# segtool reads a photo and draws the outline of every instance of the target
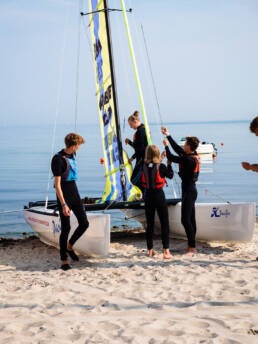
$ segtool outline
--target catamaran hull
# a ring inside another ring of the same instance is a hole
[[[195,239],[206,241],[219,241],[242,242],[247,242],[251,240],[255,226],[256,216],[256,203],[236,203],[232,204],[224,203],[196,203],[195,207],[196,211],[197,234]],[[181,223],[181,203],[168,206],[169,214],[170,232],[170,236],[186,238],[185,231]],[[146,228],[146,222],[144,210],[127,209],[125,211],[128,217],[140,222]],[[156,213],[155,220],[155,231],[160,233],[160,222]]]
[[[74,249],[80,254],[83,255],[104,256],[108,254],[110,243],[110,215],[106,214],[88,213],[87,214],[89,225],[88,229],[74,245]],[[61,225],[58,213],[54,210],[37,207],[37,210],[24,210],[24,216],[26,221],[36,233],[37,232],[41,241],[49,245],[59,248],[59,238],[61,230]],[[72,213],[71,218],[71,229],[69,239],[78,225],[76,217]]]

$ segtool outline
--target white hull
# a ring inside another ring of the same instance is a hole
[[[197,234],[196,236],[197,240],[212,241],[246,242],[251,240],[255,226],[256,216],[256,203],[235,203],[231,204],[225,203],[196,203],[195,207],[196,211]],[[169,206],[169,212],[170,234],[173,236],[185,238],[185,231],[181,223],[181,202],[174,206]],[[128,218],[132,217],[139,222],[146,228],[146,222],[144,210],[138,210],[128,209],[126,212]],[[155,232],[160,232],[160,222],[156,213],[155,220]]]
[[[110,243],[110,215],[106,214],[91,213],[87,213],[89,224],[88,229],[74,245],[75,251],[82,255],[90,255],[103,256],[108,255]],[[35,212],[27,210],[24,211],[24,216],[26,221],[34,231],[38,233],[40,240],[45,243],[59,248],[59,238],[61,229],[60,218],[55,214],[59,214],[53,210],[42,207],[37,207]],[[72,213],[71,218],[71,230],[69,235],[69,239],[78,225],[76,217]]]
[[[210,143],[200,143],[197,149],[197,154],[216,154],[214,147],[214,145]],[[184,145],[185,141],[180,141],[178,144],[182,147],[184,147]]]

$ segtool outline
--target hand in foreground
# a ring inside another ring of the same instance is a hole
[[[132,157],[127,161],[131,164],[134,159]]]
[[[250,170],[251,169],[251,165],[247,162],[242,162],[242,167],[246,170]]]
[[[166,156],[166,151],[163,151],[161,154],[161,159],[163,160]]]
[[[163,144],[165,147],[168,146],[168,140],[167,139],[163,139]]]
[[[168,129],[164,126],[162,126],[161,129],[161,131],[164,135],[168,136],[169,134]]]
[[[64,216],[70,216],[71,214],[70,208],[66,205],[64,205],[62,209],[63,209],[63,212]]]
[[[125,142],[126,145],[129,144],[130,140],[127,138],[126,137]]]

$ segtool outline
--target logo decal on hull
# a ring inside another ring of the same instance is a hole
[[[60,224],[56,224],[53,219],[52,221],[53,229],[53,233],[57,233],[61,232],[61,225]]]
[[[211,217],[220,217],[225,216],[227,218],[230,214],[229,210],[227,209],[224,211],[220,210],[219,207],[213,207]]]

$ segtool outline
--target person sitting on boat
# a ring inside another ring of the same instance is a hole
[[[162,160],[158,146],[152,145],[148,145],[146,151],[146,155],[142,175],[142,185],[146,190],[144,198],[145,200],[145,211],[147,226],[146,233],[146,237],[148,253],[150,257],[154,256],[153,243],[153,230],[154,226],[155,210],[157,210],[161,226],[161,233],[163,248],[163,255],[164,259],[168,259],[172,258],[169,249],[169,226],[168,209],[163,188],[166,183],[165,177],[172,179],[173,175],[173,171],[169,159],[167,162],[167,166],[161,163]]]
[[[89,226],[89,223],[76,185],[77,175],[77,166],[75,158],[76,153],[80,146],[80,145],[85,143],[84,138],[79,135],[74,133],[71,133],[65,136],[65,143],[66,147],[52,157],[51,167],[54,178],[54,186],[56,190],[59,213],[61,221],[61,232],[59,241],[60,245],[61,269],[66,270],[70,269],[72,267],[68,264],[67,257],[67,252],[72,259],[72,260],[79,261],[78,257],[72,248],[75,242],[79,239]],[[71,209],[78,220],[78,226],[75,230],[68,243],[67,243],[70,230],[70,221]]]
[[[182,195],[181,218],[181,222],[185,229],[188,241],[187,255],[193,255],[196,251],[196,244],[195,240],[196,234],[195,203],[197,196],[196,181],[197,181],[200,169],[200,165],[199,158],[196,152],[196,150],[199,144],[199,139],[196,137],[187,137],[183,148],[178,145],[169,134],[168,129],[163,126],[162,129],[162,133],[168,137],[162,141],[165,147],[168,160],[179,164],[179,175],[182,180]],[[178,155],[173,155],[170,151],[168,146],[168,142],[170,143],[173,149]]]
[[[143,191],[141,180],[142,170],[143,165],[145,156],[145,151],[148,144],[144,125],[141,123],[138,110],[137,112],[136,110],[128,119],[129,126],[136,131],[133,138],[133,143],[130,139],[126,138],[125,141],[126,146],[128,144],[134,148],[135,152],[129,160],[129,163],[132,163],[133,160],[136,159],[135,167],[134,167],[131,179],[132,184],[136,185],[138,187]]]

